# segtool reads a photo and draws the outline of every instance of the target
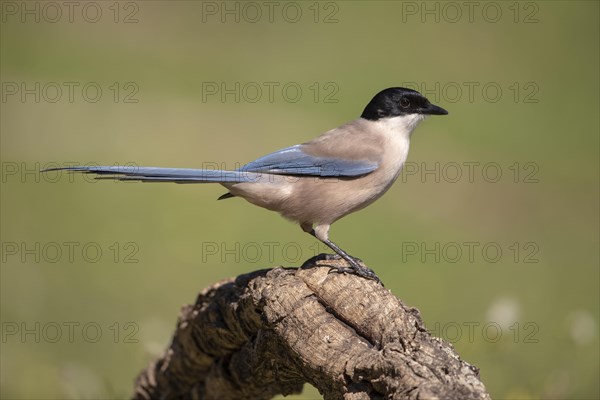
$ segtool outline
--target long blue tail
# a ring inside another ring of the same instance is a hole
[[[95,179],[112,179],[126,181],[161,182],[190,183],[225,183],[248,182],[257,182],[263,174],[245,171],[234,171],[178,168],[141,167],[133,166],[74,166],[76,167],[55,168],[47,169],[40,172],[62,170],[100,175]]]

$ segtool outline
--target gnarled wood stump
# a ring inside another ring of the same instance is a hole
[[[278,394],[300,393],[304,382],[310,382],[327,399],[490,399],[475,367],[460,359],[450,344],[428,334],[417,309],[408,307],[381,285],[353,275],[334,273],[326,266],[344,262],[339,260],[321,261],[314,257],[301,268],[276,268],[257,271],[219,282],[204,290],[198,297],[195,304],[184,306],[170,346],[163,356],[155,361],[137,377],[134,399],[268,399]]]

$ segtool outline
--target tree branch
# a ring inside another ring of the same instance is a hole
[[[141,399],[269,399],[278,394],[300,393],[305,382],[310,382],[327,399],[490,399],[475,367],[461,360],[450,344],[428,334],[417,309],[408,307],[378,283],[355,276],[330,272],[329,266],[344,262],[336,260],[322,261],[315,258],[308,261],[302,269],[280,268],[257,271],[217,283],[201,292],[194,304],[183,308],[169,349],[137,377],[133,398]]]

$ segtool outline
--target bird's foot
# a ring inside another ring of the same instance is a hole
[[[337,254],[328,254],[322,253],[307,260],[300,268],[306,268],[317,265],[330,267],[331,269],[328,273],[344,273],[356,275],[368,279],[372,280],[378,283],[382,283],[373,270],[365,266],[363,261],[357,258],[353,257],[349,260]],[[326,261],[338,261],[343,260],[349,265],[349,267],[345,267],[337,265],[327,264]],[[325,261],[325,263],[319,263],[319,261]]]
[[[369,268],[365,266],[361,266],[360,264],[352,265],[352,263],[348,263],[352,266],[348,267],[329,266],[332,268],[329,272],[342,273],[346,273],[356,275],[368,279],[372,280],[378,283],[382,283],[374,271]]]

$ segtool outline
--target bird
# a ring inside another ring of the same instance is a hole
[[[228,190],[219,200],[239,197],[257,206],[277,212],[287,219],[299,224],[302,230],[310,234],[333,250],[338,255],[328,255],[327,259],[344,259],[348,267],[332,267],[336,272],[352,274],[380,282],[376,274],[359,259],[350,255],[329,239],[329,231],[332,224],[347,215],[362,209],[376,201],[389,189],[399,175],[407,158],[411,136],[417,125],[429,115],[447,115],[448,111],[432,103],[418,91],[402,87],[391,87],[378,92],[365,107],[360,117],[336,128],[329,130],[310,141],[279,150],[250,162],[235,170],[228,170],[119,166],[76,166],[52,168],[43,171],[65,170],[98,175],[96,179],[114,179],[123,181],[170,182],[185,184],[206,183],[219,183]]]

